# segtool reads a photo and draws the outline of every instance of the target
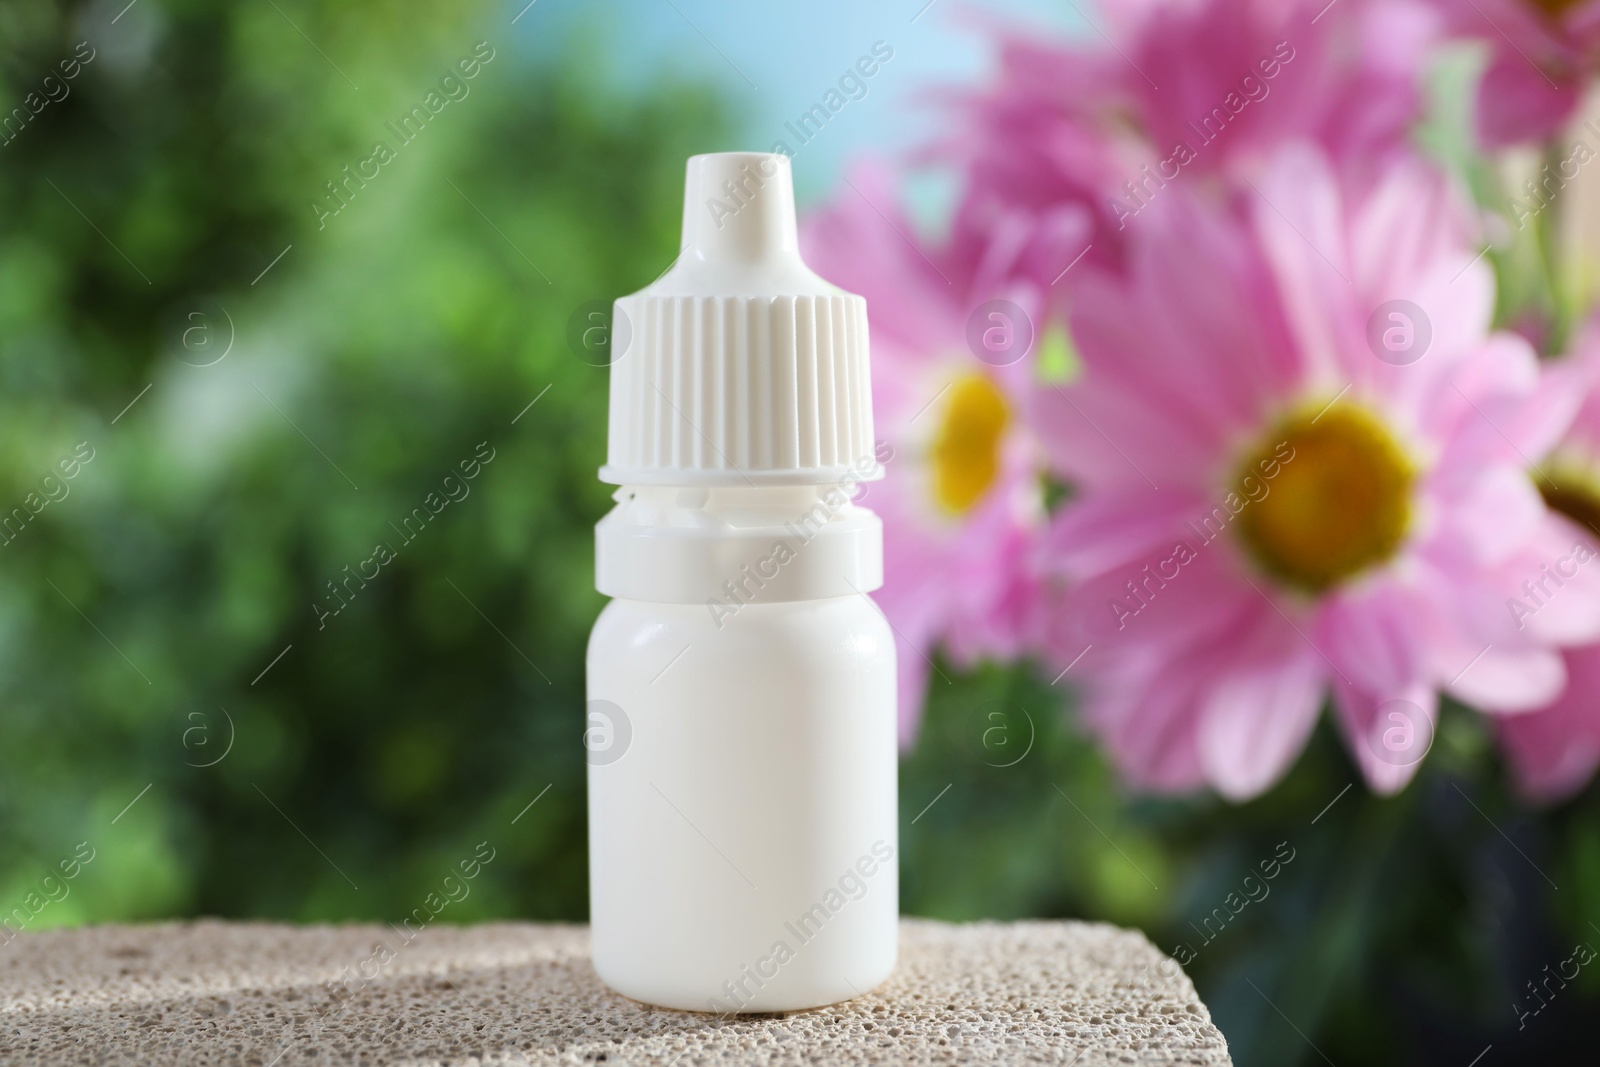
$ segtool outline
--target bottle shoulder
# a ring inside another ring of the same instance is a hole
[[[673,650],[694,646],[700,655],[731,660],[752,656],[774,656],[813,660],[836,656],[894,656],[893,632],[879,607],[866,595],[851,596],[773,603],[741,603],[731,601],[685,604],[613,599],[602,611],[593,628],[589,644],[589,657],[654,653],[664,647]]]

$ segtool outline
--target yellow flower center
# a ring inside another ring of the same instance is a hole
[[[1600,538],[1600,488],[1587,472],[1557,468],[1548,475],[1536,476],[1535,482],[1547,506],[1570,519],[1593,536]]]
[[[1416,474],[1399,444],[1380,420],[1359,407],[1341,404],[1316,414],[1300,413],[1284,419],[1246,454],[1235,479],[1235,491],[1243,505],[1233,524],[1249,556],[1264,571],[1288,585],[1315,594],[1391,557],[1402,541],[1410,518],[1410,493]]]
[[[942,422],[931,448],[934,497],[942,508],[955,515],[963,514],[976,504],[992,485],[999,471],[1001,439],[1010,419],[1010,411],[1004,395],[985,375],[971,374],[951,384]]]
[[[1582,0],[1525,0],[1529,5],[1548,17],[1555,19],[1559,19],[1569,10],[1577,5]]]

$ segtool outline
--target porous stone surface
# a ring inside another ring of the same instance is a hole
[[[280,1067],[315,1064],[477,1065],[498,1064],[978,1064],[1229,1064],[1227,1046],[1189,980],[1140,934],[1101,924],[1064,922],[950,924],[904,920],[899,967],[888,983],[858,999],[828,1008],[781,1014],[721,1017],[650,1008],[607,990],[591,967],[586,927],[513,923],[427,928],[381,965],[373,955],[376,942],[401,943],[390,926],[302,926],[204,921],[136,926],[99,926],[19,935],[0,951],[0,1064],[238,1064]]]

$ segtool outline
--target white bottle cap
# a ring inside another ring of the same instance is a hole
[[[650,286],[616,301],[612,335],[621,350],[611,365],[608,458],[599,478],[618,485],[699,487],[831,484],[845,477],[882,477],[874,457],[865,301],[826,282],[807,268],[799,254],[791,166],[786,155],[763,153],[714,153],[688,159],[680,256],[670,270]]]

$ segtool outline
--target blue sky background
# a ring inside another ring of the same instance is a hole
[[[670,74],[718,85],[741,122],[740,136],[732,143],[706,146],[706,150],[768,150],[781,138],[796,148],[795,173],[802,204],[830,190],[847,160],[866,153],[893,153],[934,135],[937,118],[921,101],[930,86],[981,82],[988,77],[993,58],[990,42],[972,26],[975,20],[996,18],[1064,38],[1093,32],[1082,19],[1087,0],[933,0],[817,0],[781,5],[768,0],[626,0],[626,4],[560,0],[509,0],[517,45],[526,61],[539,63],[579,44],[585,53],[603,55],[605,79],[626,91],[642,93]],[[894,57],[871,79],[866,97],[851,101],[802,149],[783,128],[821,100],[842,74],[881,39],[894,49]],[[938,198],[938,190],[928,189],[921,199]]]

